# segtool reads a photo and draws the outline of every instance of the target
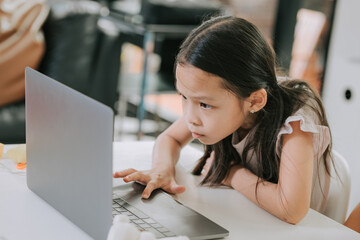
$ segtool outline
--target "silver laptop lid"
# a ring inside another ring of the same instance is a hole
[[[26,133],[27,155],[27,184],[30,189],[95,239],[104,240],[112,223],[112,152],[113,130],[113,111],[108,107],[54,80],[30,68],[26,68]]]

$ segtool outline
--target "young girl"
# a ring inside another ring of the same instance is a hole
[[[168,192],[176,194],[184,192],[186,188],[177,184],[175,180],[175,167],[181,148],[195,138],[205,145],[205,153],[194,170],[194,174],[202,174],[204,178],[202,183],[213,185],[222,184],[234,188],[256,204],[277,217],[287,222],[296,224],[304,217],[310,207],[321,212],[324,210],[329,184],[329,171],[331,140],[329,129],[323,107],[318,95],[304,81],[286,80],[277,83],[275,68],[276,63],[274,51],[254,25],[243,19],[232,17],[218,17],[207,21],[191,32],[181,46],[176,61],[176,87],[182,97],[183,115],[157,138],[153,152],[153,164],[151,170],[141,171],[130,169],[115,173],[113,177],[121,177],[126,182],[137,181],[147,185],[142,196],[147,199],[155,188],[161,188]]]

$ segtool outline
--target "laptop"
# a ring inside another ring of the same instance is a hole
[[[129,218],[139,229],[152,232],[158,237],[185,235],[192,239],[208,239],[226,237],[230,232],[193,210],[176,201],[168,194],[161,190],[156,190],[148,200],[142,199],[141,196],[144,186],[134,183],[123,184],[113,188],[112,168],[113,122],[114,115],[112,109],[30,68],[26,68],[25,72],[26,94],[26,133],[27,155],[27,184],[30,189],[93,238],[97,240],[102,240],[106,239],[114,214],[127,214]]]

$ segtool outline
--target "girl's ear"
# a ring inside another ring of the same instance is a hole
[[[266,105],[267,101],[267,94],[266,90],[262,88],[252,93],[251,94],[249,97],[251,103],[250,110],[252,112],[257,112],[259,111]]]

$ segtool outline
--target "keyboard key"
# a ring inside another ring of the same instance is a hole
[[[145,223],[140,223],[142,224],[138,224],[139,226],[145,229],[146,228],[150,228],[151,226],[149,224]]]
[[[156,238],[160,238],[166,236],[155,229],[153,228],[151,228],[146,231],[152,232],[155,236]]]
[[[167,237],[173,237],[177,235],[173,233],[169,231],[170,232],[165,232],[161,233],[163,234]]]
[[[123,200],[118,198],[119,199],[113,199],[113,202],[115,202],[121,206],[122,206],[127,203]]]
[[[146,231],[151,228],[153,228],[149,225],[148,227],[144,227],[145,232]]]
[[[151,226],[155,228],[158,228],[163,227],[161,225],[157,223],[152,223],[154,224],[150,224]]]
[[[129,216],[133,216],[134,215],[130,212],[122,212],[122,214]]]
[[[137,224],[140,224],[145,222],[140,219],[136,219],[131,221]]]
[[[164,227],[160,227],[155,229],[159,230],[157,231],[164,233],[162,232],[167,232],[170,231],[166,228]]]
[[[140,219],[134,215],[130,216],[128,216],[129,220],[131,220]]]
[[[145,221],[147,223],[151,224],[155,224],[156,223],[153,219],[149,218],[144,218],[143,221]]]
[[[129,205],[129,206],[126,207],[127,209],[135,215],[139,217],[140,218],[148,218],[148,216],[143,213],[134,207],[133,207]]]

